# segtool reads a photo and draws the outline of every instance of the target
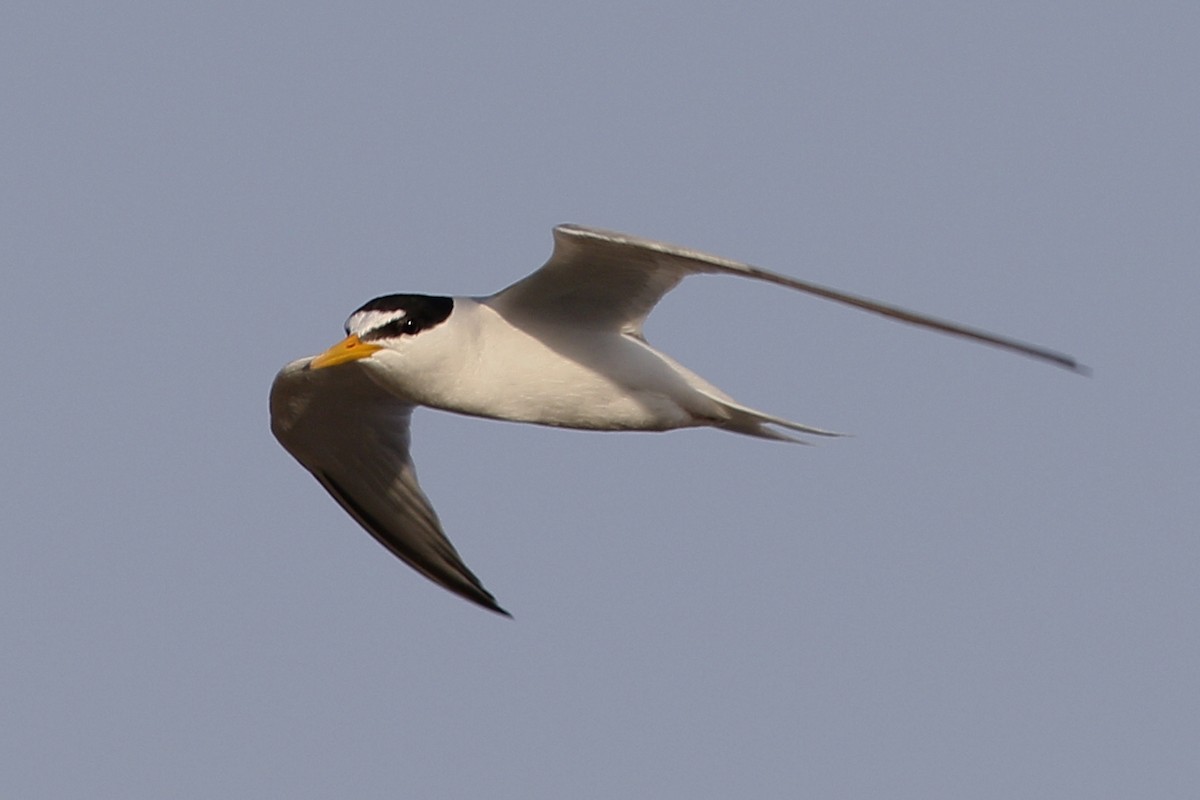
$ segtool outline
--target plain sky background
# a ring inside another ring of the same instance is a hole
[[[1200,227],[1200,11],[1193,2],[619,3],[5,3],[0,15],[0,323],[4,351],[0,403],[0,796],[7,798],[793,798],[1186,798],[1200,787],[1200,382],[1197,378]],[[350,310],[388,292],[489,294],[539,266],[549,253],[551,225],[567,220],[673,241],[1065,350],[1095,368],[1092,379],[750,281],[695,277],[666,299],[648,325],[649,340],[746,403],[856,436],[799,448],[704,430],[624,435],[558,431],[417,411],[413,447],[423,483],[461,554],[516,619],[489,615],[420,578],[363,533],[269,435],[266,396],[278,367],[334,343]]]

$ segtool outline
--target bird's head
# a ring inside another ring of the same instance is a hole
[[[380,351],[402,352],[410,341],[421,332],[437,326],[448,318],[453,309],[454,301],[449,297],[408,294],[394,294],[373,299],[352,313],[345,324],[346,338],[312,359],[309,365],[311,369],[320,369],[368,358]]]

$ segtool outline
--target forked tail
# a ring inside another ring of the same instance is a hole
[[[699,422],[733,432],[765,439],[807,444],[805,440],[782,433],[778,428],[820,436],[844,436],[844,434],[798,423],[753,409],[738,402],[718,388],[665,354],[654,350],[657,355],[683,378],[693,390],[704,397],[706,411],[697,415]]]
[[[714,420],[712,424],[716,427],[738,433],[767,439],[807,444],[805,440],[785,434],[775,428],[784,428],[788,430],[820,436],[843,436],[844,434],[798,423],[752,409],[737,403],[728,398],[716,397],[699,387],[695,387],[716,403],[725,413],[722,419]]]

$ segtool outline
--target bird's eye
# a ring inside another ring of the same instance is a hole
[[[412,319],[406,319],[402,325],[402,331],[405,333],[415,333],[418,329],[418,325],[416,321]]]

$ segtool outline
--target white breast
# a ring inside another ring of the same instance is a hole
[[[420,404],[471,415],[565,427],[605,430],[664,430],[696,424],[696,412],[703,414],[707,402],[658,353],[641,341],[621,334],[560,324],[519,329],[488,306],[467,298],[455,298],[455,310],[446,322],[416,336],[401,350],[377,353],[371,360],[386,369],[386,378],[375,368],[376,380],[386,380],[396,392]]]

